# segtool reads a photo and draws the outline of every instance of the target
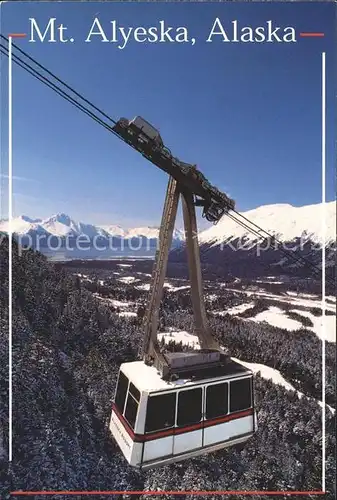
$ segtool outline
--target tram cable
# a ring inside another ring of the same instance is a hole
[[[274,248],[277,249],[286,256],[290,258],[295,262],[305,264],[311,267],[313,273],[321,277],[321,269],[306,258],[302,256],[292,254],[292,252],[283,248],[282,247],[283,243],[270,233],[261,228],[256,224],[252,222],[244,216],[235,210],[233,210],[236,214],[247,222],[249,223],[247,224],[236,217],[229,213],[225,214],[232,220],[259,238],[262,238],[262,241],[266,242],[270,242],[270,241],[274,244]],[[335,285],[334,281],[328,277],[326,277],[326,282],[333,286]],[[261,231],[267,234],[267,236],[263,236],[258,232]],[[252,224],[255,228],[250,227],[249,224]]]
[[[118,123],[87,99],[83,95],[76,91],[69,85],[49,70],[47,68],[21,49],[12,41],[12,45],[15,49],[48,74],[54,78],[63,85],[69,90],[88,104],[110,121],[114,124]],[[0,37],[8,42],[10,41],[5,36],[0,34]]]
[[[160,147],[164,148],[164,143],[155,142],[151,129],[161,139],[158,131],[139,116],[138,125],[123,118],[116,122],[76,91],[38,63],[38,67],[47,72],[46,76],[14,53],[13,61],[68,101],[146,157],[169,175],[169,180],[162,218],[159,240],[160,244],[156,256],[147,319],[145,323],[143,360],[121,363],[109,428],[116,442],[130,465],[143,470],[193,457],[245,442],[257,432],[257,415],[255,406],[253,372],[229,356],[212,335],[208,327],[203,295],[199,245],[197,238],[196,209],[200,178],[192,185],[177,174],[172,168],[176,159],[163,159]],[[163,351],[158,342],[159,303],[162,295],[169,251],[176,219],[179,198],[182,198],[191,294],[195,328],[201,348],[186,354]],[[219,202],[218,208],[225,210],[230,218],[261,238],[260,231],[269,234],[247,219],[246,222],[228,211],[235,207],[235,202],[229,204],[224,193],[220,192],[204,180],[206,186],[202,192],[206,203],[213,193],[213,201],[224,199],[224,203]],[[223,214],[213,212],[214,218],[209,220],[217,222]],[[0,45],[1,53],[8,56],[8,49]],[[143,125],[149,126],[150,133],[144,133]],[[113,128],[107,123],[107,119],[117,125]],[[145,140],[147,146],[141,147],[138,143]],[[32,57],[27,56],[30,61],[36,62]],[[14,45],[21,54],[26,54]]]
[[[30,62],[25,61],[12,51],[13,62],[67,101],[124,142],[123,138],[113,130],[109,122],[114,125],[118,122],[103,111],[68,84],[58,77],[52,72],[12,42],[13,48],[29,60]],[[266,241],[270,238],[273,243],[282,246],[282,242],[269,232],[265,230],[234,209],[235,216],[231,213],[225,213],[228,217],[254,235]],[[285,255],[290,258],[295,262],[300,262],[309,266],[316,275],[321,275],[321,269],[306,258],[302,256],[295,256],[288,250],[281,248],[278,249]],[[0,52],[4,55],[9,56],[8,48],[0,42]],[[335,285],[335,281],[326,276],[326,282],[333,286]],[[33,67],[32,62],[49,76],[43,75],[39,70]],[[107,120],[104,120],[88,107],[89,106]],[[0,37],[8,43],[8,38],[0,34]],[[51,81],[50,77],[56,80],[57,84]],[[137,150],[131,143],[126,144]],[[68,91],[72,92],[77,97],[73,97]],[[59,84],[63,85],[66,89],[62,89]],[[260,235],[262,231],[266,236]],[[83,103],[79,102],[79,98]]]
[[[29,64],[19,57],[16,54],[12,53],[13,61],[19,66],[35,78],[58,94],[71,104],[78,108],[117,137],[120,137],[112,129],[112,127],[84,105],[79,102],[73,97],[59,86],[51,81],[50,79],[42,74]],[[0,52],[8,57],[9,53],[7,48],[0,44]],[[94,109],[99,109],[93,105],[86,99],[81,96],[80,98],[89,103]],[[109,117],[109,119],[112,123],[116,123],[113,119]],[[76,95],[81,95],[74,91],[72,92]],[[99,111],[102,115],[107,116],[101,111]],[[70,88],[67,84],[63,84],[68,88]]]

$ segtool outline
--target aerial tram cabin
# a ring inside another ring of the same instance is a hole
[[[148,366],[142,361],[121,364],[111,418],[110,429],[125,457],[130,465],[145,470],[235,445],[247,441],[256,431],[256,418],[253,405],[253,376],[249,370],[235,362],[228,363],[204,370],[193,371],[174,381],[164,381],[154,366]]]
[[[254,406],[253,373],[244,366],[232,360],[221,348],[208,329],[206,310],[204,305],[195,206],[201,206],[193,193],[170,175],[159,234],[159,246],[154,265],[147,309],[144,319],[143,361],[123,363],[120,368],[110,422],[110,430],[119,447],[130,465],[145,470],[246,442],[258,428]],[[192,304],[194,316],[195,332],[199,339],[200,349],[190,352],[169,352],[159,346],[157,336],[159,310],[180,195],[182,198]],[[148,132],[148,141],[154,140],[155,134],[150,125],[142,119],[135,119],[132,124],[133,128],[139,126],[143,135]],[[139,149],[138,134],[133,134],[135,144]],[[116,133],[124,134],[116,127]]]

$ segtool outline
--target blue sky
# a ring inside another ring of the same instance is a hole
[[[175,3],[15,2],[1,5],[1,32],[6,35],[11,32],[29,32],[29,18],[34,17],[43,27],[51,16],[64,24],[75,39],[74,43],[29,43],[28,38],[15,41],[18,45],[113,117],[141,115],[160,129],[164,141],[174,154],[187,162],[196,163],[210,181],[235,199],[239,210],[248,210],[264,204],[287,203],[297,206],[321,202],[321,52],[326,51],[327,79],[327,199],[335,198],[334,166],[335,48],[335,5],[331,3]],[[13,82],[13,142],[14,204],[15,216],[22,213],[35,217],[44,217],[64,211],[76,219],[99,224],[157,225],[160,220],[167,181],[165,174],[21,69],[14,65]],[[172,26],[186,26],[191,36],[196,38],[196,44],[159,43],[145,44],[133,42],[121,51],[114,43],[84,42],[94,17],[98,17],[108,35],[111,20],[116,20],[120,27],[157,26],[159,19]],[[300,38],[297,43],[224,43],[216,36],[213,43],[205,43],[216,17],[220,18],[226,29],[235,18],[241,26],[261,26],[271,19],[276,26],[294,26],[297,31],[324,31],[325,38]],[[7,58],[1,55],[2,112],[2,216],[6,216],[7,128]]]

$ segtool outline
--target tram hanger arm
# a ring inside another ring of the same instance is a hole
[[[153,147],[151,141],[145,141],[140,138],[140,131],[134,128],[127,126],[121,126],[121,119],[113,128],[112,130],[148,160],[177,181],[180,186],[192,193],[200,197],[197,202],[198,206],[209,207],[213,201],[220,209],[224,212],[235,208],[235,202],[226,195],[210,184],[203,175],[203,180],[198,177],[202,174],[191,165],[191,168],[186,169],[178,159],[166,156],[163,152],[165,148]],[[218,220],[216,216],[214,220]]]
[[[167,364],[160,352],[157,336],[160,303],[162,298],[164,282],[166,273],[169,251],[171,247],[174,227],[177,211],[180,193],[178,183],[171,175],[169,179],[165,201],[159,235],[159,247],[156,252],[155,261],[149,295],[147,311],[144,320],[144,330],[143,357],[145,362],[157,362],[161,365]]]
[[[195,203],[193,194],[184,190],[182,194],[183,214],[184,221],[189,273],[191,296],[195,326],[195,332],[198,337],[201,349],[219,349],[219,344],[210,333],[208,325],[205,305],[204,301],[201,268],[200,255],[196,217]]]
[[[169,253],[171,246],[179,199],[182,194],[183,212],[188,260],[191,296],[194,318],[195,330],[199,340],[201,349],[212,349],[219,350],[220,346],[210,333],[207,322],[207,318],[203,295],[203,291],[199,248],[197,236],[197,228],[194,195],[179,185],[175,179],[170,175],[167,190],[159,235],[159,247],[156,254],[149,295],[147,311],[144,320],[143,358],[146,363],[155,364],[165,376],[170,371],[166,359],[160,351],[157,335],[160,303],[162,298],[164,282],[166,274]]]

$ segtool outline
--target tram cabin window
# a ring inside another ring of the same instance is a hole
[[[125,412],[124,414],[125,418],[133,430],[134,428],[139,404],[140,394],[138,390],[133,384],[134,383],[130,382],[127,400],[125,408]]]
[[[181,391],[178,394],[177,427],[194,424],[200,422],[202,417],[202,387],[194,389]]]
[[[125,376],[123,372],[119,372],[119,376],[117,386],[115,399],[115,403],[119,411],[123,414],[124,410],[125,401],[128,387],[128,380],[126,376]]]
[[[244,378],[246,379],[235,380],[230,382],[230,412],[234,412],[244,410],[250,408],[252,405],[252,378]]]
[[[139,403],[140,397],[140,393],[138,389],[136,388],[132,382],[130,382],[129,389],[129,391],[136,401]]]
[[[163,430],[174,427],[175,421],[176,399],[176,393],[169,393],[165,394],[149,396],[148,401],[147,407],[145,428],[145,432],[151,432]]]
[[[213,385],[207,386],[206,391],[206,419],[210,419],[219,417],[228,414],[228,382]]]

